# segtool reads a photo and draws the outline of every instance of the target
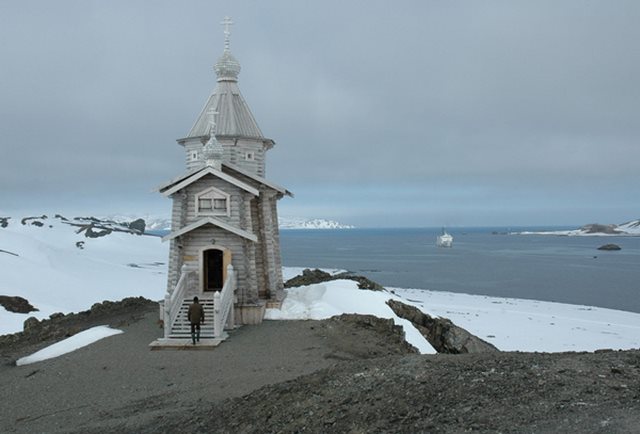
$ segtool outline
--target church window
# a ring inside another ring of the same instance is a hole
[[[216,188],[212,187],[196,194],[196,215],[201,216],[230,216],[230,209],[229,204],[230,195]]]
[[[213,208],[211,199],[204,198],[200,198],[198,202],[199,204],[199,211],[211,211]]]
[[[224,210],[226,211],[227,206],[226,201],[227,203],[226,199],[214,199],[213,205],[213,209],[218,210]]]
[[[198,153],[197,151],[193,151],[191,154],[191,159],[193,160],[197,160],[198,158]]]
[[[245,159],[249,161],[253,161],[255,158],[255,153],[253,152],[246,152],[245,157]]]

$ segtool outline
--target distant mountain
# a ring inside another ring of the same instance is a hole
[[[597,224],[599,223],[588,224],[574,230],[554,231],[532,232],[520,232],[517,234],[561,235],[568,236],[640,236],[640,219],[620,224]]]
[[[351,229],[355,227],[351,225],[342,224],[332,220],[320,219],[309,219],[285,217],[280,216],[279,219],[279,228],[282,229]]]

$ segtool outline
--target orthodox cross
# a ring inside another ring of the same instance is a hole
[[[227,16],[226,15],[221,23],[224,27],[225,43],[225,51],[229,51],[230,47],[230,26],[234,24],[231,19],[231,18]]]
[[[214,108],[210,108],[207,112],[208,115],[210,115],[209,126],[209,135],[215,137],[216,129],[216,115],[220,112],[217,112]]]

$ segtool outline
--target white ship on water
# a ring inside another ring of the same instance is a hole
[[[436,245],[439,247],[452,247],[453,239],[452,235],[446,232],[446,231],[443,227],[442,232],[442,234],[437,237]]]

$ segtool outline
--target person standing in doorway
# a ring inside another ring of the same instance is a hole
[[[191,336],[193,345],[195,345],[198,340],[199,343],[200,337],[201,323],[204,324],[204,319],[205,319],[203,306],[199,304],[199,300],[197,296],[194,296],[193,303],[189,306],[188,313],[188,319],[190,323],[191,327]]]

